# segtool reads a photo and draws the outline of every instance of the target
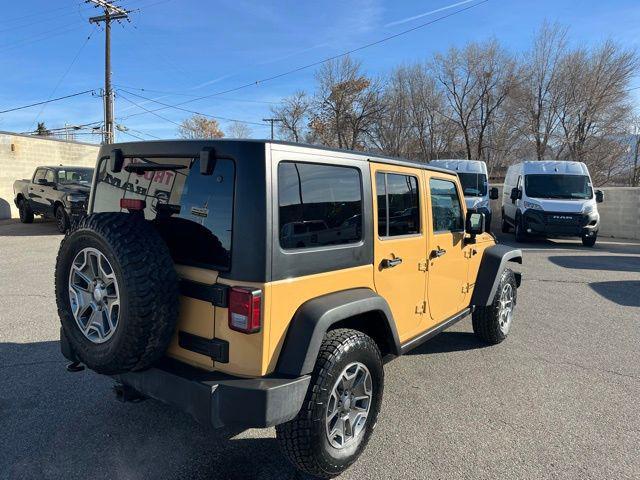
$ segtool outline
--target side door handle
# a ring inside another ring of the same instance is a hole
[[[392,268],[402,263],[402,258],[396,257],[397,258],[389,259],[383,259],[381,263],[381,268],[385,269],[388,268]]]
[[[444,249],[435,249],[437,250],[432,250],[430,257],[433,258],[435,258],[443,256],[445,253],[446,255],[446,250]]]

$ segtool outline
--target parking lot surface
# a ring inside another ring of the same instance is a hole
[[[468,319],[385,367],[386,379],[383,408],[373,438],[361,459],[340,478],[349,479],[628,479],[640,477],[640,242],[601,238],[594,249],[583,248],[579,241],[537,241],[524,245],[523,285],[519,291],[516,315],[509,338],[499,346],[485,347],[474,338]],[[60,236],[51,222],[23,225],[14,221],[0,221],[0,478],[112,479],[245,478],[278,479],[303,478],[280,456],[273,429],[238,432],[210,430],[172,408],[151,400],[134,404],[118,403],[111,390],[112,380],[88,371],[74,374],[65,372],[65,361],[59,352],[59,326],[53,291],[53,272]],[[513,243],[512,235],[500,240]]]

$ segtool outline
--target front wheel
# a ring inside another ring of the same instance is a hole
[[[490,305],[479,307],[472,313],[472,324],[474,333],[481,339],[487,343],[492,344],[497,344],[503,341],[507,336],[510,330],[516,303],[517,291],[517,284],[515,275],[513,271],[507,268],[502,273],[499,284],[492,302]]]
[[[69,228],[70,223],[69,218],[66,212],[62,206],[56,207],[55,214],[56,226],[60,233],[65,233]]]
[[[376,344],[370,337],[359,331],[347,329],[338,329],[328,332],[322,344],[303,406],[296,418],[276,427],[276,436],[285,455],[296,467],[305,473],[324,478],[331,478],[341,473],[354,463],[366,446],[375,426],[382,401],[384,376],[381,354]]]
[[[582,236],[582,242],[583,246],[589,247],[593,247],[596,243],[597,237],[597,232],[592,235],[589,236],[585,235]]]

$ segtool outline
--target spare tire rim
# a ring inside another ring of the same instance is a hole
[[[363,434],[371,405],[373,393],[372,379],[368,368],[360,362],[353,362],[342,371],[332,389],[328,401],[325,421],[327,438],[332,446],[337,449],[342,449],[349,445]]]
[[[78,327],[87,339],[94,343],[103,343],[112,337],[118,325],[120,308],[119,287],[114,270],[105,255],[95,248],[89,247],[83,249],[77,254],[72,263],[69,278],[69,297],[72,312]]]
[[[508,333],[512,319],[514,303],[513,294],[513,288],[510,283],[506,283],[501,292],[499,302],[500,303],[499,310],[499,325],[502,333],[506,335]]]

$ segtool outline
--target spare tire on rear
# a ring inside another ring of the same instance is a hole
[[[179,299],[178,278],[167,246],[152,225],[136,214],[124,213],[97,213],[84,218],[78,224],[62,241],[56,262],[55,283],[57,307],[64,333],[77,357],[90,368],[100,373],[112,374],[147,369],[164,354],[170,342],[177,323]]]

